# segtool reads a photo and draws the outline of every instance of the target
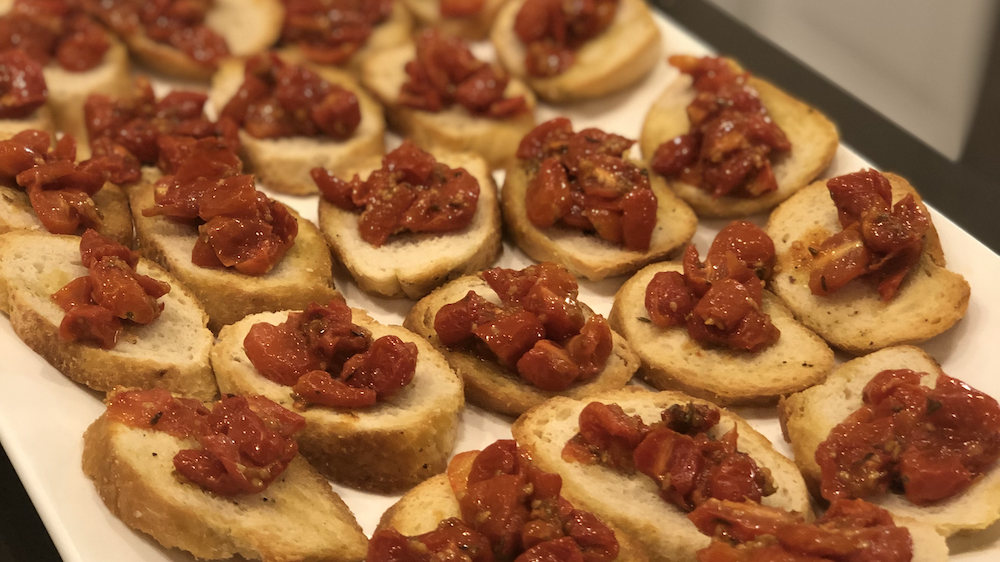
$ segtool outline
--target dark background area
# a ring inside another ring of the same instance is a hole
[[[651,2],[722,54],[733,56],[754,73],[767,78],[795,96],[820,109],[838,125],[843,141],[882,170],[896,172],[907,178],[933,206],[996,252],[1000,252],[1000,230],[994,226],[1000,209],[1000,94],[1000,37],[997,32],[1000,15],[994,23],[991,50],[973,124],[965,150],[957,163],[951,161],[795,59],[704,0],[652,0]],[[0,448],[0,562],[44,562],[61,560],[4,452]]]

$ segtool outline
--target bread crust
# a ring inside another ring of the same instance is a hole
[[[223,37],[233,58],[243,58],[266,50],[279,39],[284,18],[284,8],[280,0],[215,0],[205,19],[205,25]],[[178,49],[167,44],[153,41],[140,30],[123,38],[131,53],[147,67],[157,72],[173,77],[191,80],[208,81],[216,70],[215,65],[208,65],[197,62]]]
[[[408,233],[392,237],[379,249],[360,238],[357,213],[341,209],[320,197],[318,214],[320,227],[338,261],[344,265],[362,290],[386,297],[420,299],[446,281],[481,270],[493,263],[502,251],[500,214],[496,185],[485,162],[479,156],[469,153],[454,153],[438,149],[433,152],[436,159],[452,168],[464,168],[479,181],[480,191],[476,214],[469,226],[459,231],[441,234],[427,233]],[[381,158],[371,158],[360,164],[362,178],[381,166]],[[343,178],[352,177],[355,172],[349,171]]]
[[[526,48],[514,31],[514,20],[525,0],[516,0],[506,4],[499,12],[490,33],[490,38],[496,49],[499,60],[509,73],[525,81],[542,99],[554,103],[559,103],[598,98],[629,87],[647,75],[660,60],[662,47],[660,32],[646,4],[639,0],[621,0],[611,25],[603,32],[576,51],[576,61],[568,70],[554,77],[537,78],[527,75],[525,63]]]
[[[908,369],[929,374],[922,379],[922,384],[933,387],[942,369],[931,356],[919,348],[911,346],[897,346],[883,349],[840,365],[824,383],[783,399],[779,404],[779,417],[795,457],[795,461],[818,498],[821,472],[815,458],[816,449],[835,427],[863,405],[862,394],[864,387],[876,374],[887,369]],[[895,517],[900,516],[931,526],[944,536],[950,536],[958,532],[984,529],[1000,518],[1000,466],[995,465],[965,491],[954,497],[923,507],[912,504],[901,495],[885,494],[864,499],[890,511]]]
[[[599,393],[620,388],[629,381],[639,365],[638,357],[624,338],[612,330],[613,346],[612,353],[603,369],[596,377],[585,383],[575,384],[565,391],[555,392],[544,391],[528,383],[512,372],[493,361],[483,359],[469,351],[449,349],[441,343],[434,329],[434,319],[438,310],[443,306],[461,300],[471,290],[493,302],[499,303],[496,294],[479,275],[468,275],[455,280],[441,287],[416,303],[404,321],[404,327],[425,338],[445,356],[451,366],[462,378],[465,384],[466,397],[469,402],[494,412],[511,416],[516,416],[554,396],[568,396],[581,399]],[[584,305],[587,316],[594,313]]]
[[[196,445],[194,441],[178,439],[161,432],[131,428],[108,419],[105,413],[83,435],[83,471],[93,480],[98,492],[108,509],[128,526],[148,534],[165,547],[178,547],[204,559],[220,559],[234,556],[271,561],[358,562],[365,557],[368,542],[349,509],[321,476],[300,457],[296,457],[281,476],[263,492],[228,498],[216,496],[191,483],[183,483],[175,476],[172,459],[179,450]]]
[[[175,223],[162,216],[146,217],[142,215],[142,210],[153,206],[154,184],[160,173],[154,168],[145,168],[142,181],[129,187],[128,193],[135,222],[138,249],[143,256],[158,263],[178,278],[199,298],[209,316],[209,328],[214,332],[250,314],[266,311],[303,309],[311,302],[326,302],[340,295],[333,287],[330,252],[321,234],[315,225],[297,215],[294,210],[288,209],[298,221],[298,235],[293,246],[276,266],[266,275],[255,277],[242,274],[234,270],[203,268],[191,264],[191,252],[197,239],[197,230],[187,225]]]
[[[528,411],[513,424],[512,431],[515,439],[530,455],[539,468],[562,475],[564,496],[580,508],[590,511],[622,530],[638,543],[652,561],[688,562],[695,559],[695,552],[709,545],[711,539],[699,532],[680,509],[660,498],[657,483],[642,473],[624,475],[600,465],[587,465],[563,460],[561,453],[566,442],[578,432],[579,413],[589,402],[617,403],[630,415],[639,414],[647,424],[659,420],[661,411],[671,405],[689,403],[710,404],[678,392],[650,392],[630,385],[618,391],[601,394],[583,400],[557,397]],[[792,462],[773,449],[769,441],[741,418],[725,410],[721,410],[721,422],[708,433],[717,438],[736,425],[738,433],[737,450],[751,455],[760,466],[769,470],[778,489],[776,493],[763,499],[763,504],[800,512],[811,521],[812,514],[805,482]]]
[[[759,197],[749,198],[726,196],[715,198],[705,190],[678,180],[668,180],[668,185],[702,217],[739,217],[766,211],[783,201],[817,177],[831,162],[838,148],[839,136],[835,125],[816,109],[794,98],[765,80],[751,76],[748,84],[758,91],[760,99],[773,121],[784,131],[792,146],[791,152],[772,157],[772,165],[778,189]],[[663,143],[691,130],[686,108],[696,96],[691,76],[682,73],[649,108],[639,141],[642,153],[647,162],[651,161],[657,148]]]
[[[472,40],[481,40],[487,37],[498,12],[509,0],[485,0],[481,9],[474,17],[444,17],[440,12],[440,0],[400,0],[412,14],[421,27],[431,27],[439,29],[446,35]]]
[[[805,188],[773,211],[765,229],[775,243],[777,258],[771,289],[782,299],[800,321],[834,346],[857,355],[894,345],[919,343],[947,330],[963,317],[968,307],[970,288],[963,276],[947,270],[938,235],[932,223],[924,238],[924,250],[917,265],[904,279],[895,297],[887,303],[881,300],[876,286],[865,279],[854,280],[835,294],[824,297],[813,295],[808,286],[812,256],[808,250],[842,229],[825,181],[818,181]],[[910,193],[927,216],[931,216],[915,189],[903,178],[887,172],[894,203]]]
[[[196,298],[172,276],[155,264],[141,260],[137,272],[169,283],[172,290],[159,300],[165,304],[161,317],[149,325],[126,325],[114,350],[105,350],[91,343],[63,341],[58,332],[64,313],[49,296],[74,278],[86,275],[87,270],[79,262],[79,237],[36,232],[21,231],[0,235],[0,309],[9,315],[13,330],[28,346],[71,380],[105,393],[118,386],[141,388],[163,388],[182,395],[204,400],[213,398],[218,391],[208,360],[213,337],[206,327],[207,317]],[[36,269],[29,261],[45,260],[45,270]]]
[[[359,126],[349,139],[336,140],[324,135],[313,137],[256,138],[241,128],[239,132],[241,151],[245,161],[262,184],[276,192],[297,195],[309,195],[319,193],[310,175],[311,168],[324,167],[341,175],[359,161],[384,152],[385,123],[381,107],[348,75],[338,69],[302,63],[330,83],[341,86],[355,94],[358,100],[362,117]],[[213,77],[210,102],[217,115],[236,93],[244,79],[244,61],[231,59],[222,63]]]
[[[102,189],[93,195],[92,199],[102,219],[102,223],[96,231],[128,247],[133,247],[133,227],[128,198],[118,185],[106,181]],[[47,232],[31,205],[26,191],[16,187],[0,186],[0,234],[20,230]]]
[[[534,172],[526,161],[519,161],[508,169],[501,197],[504,221],[509,233],[520,248],[536,261],[552,261],[562,264],[573,273],[596,282],[607,277],[631,273],[652,262],[665,259],[687,244],[697,228],[697,219],[693,211],[667,187],[663,178],[654,173],[649,173],[650,185],[657,199],[656,225],[653,232],[649,250],[645,252],[630,251],[577,229],[555,226],[542,230],[533,225],[527,217],[526,194],[529,181]]]
[[[343,409],[320,407],[298,408],[291,388],[271,381],[259,374],[247,357],[243,347],[244,340],[251,327],[258,322],[277,324],[286,321],[288,312],[254,314],[223,329],[212,352],[212,363],[222,392],[243,395],[261,394],[289,409],[294,409],[306,418],[306,428],[297,435],[301,453],[324,475],[338,482],[364,490],[385,493],[399,493],[444,470],[456,439],[460,414],[465,405],[461,379],[453,372],[439,352],[417,335],[401,327],[378,324],[360,309],[352,309],[354,323],[370,330],[374,340],[388,334],[418,345],[417,366],[413,382],[392,398],[371,408]]]
[[[403,67],[416,56],[415,45],[411,42],[375,53],[368,57],[361,67],[361,81],[385,107],[389,124],[393,129],[425,150],[434,151],[436,146],[452,151],[472,151],[482,156],[493,169],[502,168],[513,163],[518,145],[523,137],[535,127],[534,112],[537,102],[531,90],[520,80],[512,77],[505,91],[507,97],[525,96],[527,112],[509,118],[499,119],[473,115],[458,104],[436,113],[403,106],[398,103],[400,88],[408,78]]]
[[[782,334],[775,344],[755,354],[702,345],[691,339],[685,326],[659,328],[649,321],[645,305],[646,287],[657,273],[667,271],[683,272],[683,265],[675,262],[661,262],[646,267],[624,283],[616,294],[609,320],[611,326],[631,343],[642,362],[639,374],[647,383],[660,390],[677,390],[720,404],[774,404],[779,397],[822,382],[834,365],[834,354],[822,339],[796,321],[789,310],[770,292],[765,291],[762,308]]]

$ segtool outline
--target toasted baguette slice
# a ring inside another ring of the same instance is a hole
[[[417,367],[412,383],[390,399],[370,408],[342,409],[314,406],[298,411],[306,418],[307,426],[297,437],[302,454],[324,475],[336,481],[365,490],[386,493],[401,492],[444,470],[456,439],[459,417],[464,405],[462,382],[438,351],[415,334],[397,326],[388,326],[377,323],[362,310],[353,309],[352,322],[371,331],[373,339],[391,334],[418,346]],[[295,408],[295,396],[291,387],[276,383],[259,374],[245,353],[243,343],[251,327],[260,321],[278,325],[287,319],[287,312],[255,314],[223,329],[212,352],[212,363],[222,392],[243,395],[263,395],[289,409]]]
[[[404,327],[428,339],[431,344],[441,351],[455,370],[464,380],[467,401],[491,411],[512,416],[516,416],[554,396],[562,395],[582,399],[598,393],[618,389],[625,385],[639,366],[639,360],[629,344],[619,335],[612,330],[613,350],[602,371],[588,382],[574,385],[560,393],[541,390],[520,378],[517,374],[503,367],[497,362],[483,359],[469,351],[449,349],[441,343],[434,328],[434,319],[441,306],[459,301],[471,290],[495,304],[501,303],[496,294],[479,275],[469,275],[455,280],[439,288],[416,303],[404,320]],[[593,312],[584,305],[585,315],[589,316]]]
[[[454,151],[471,151],[480,154],[492,168],[501,168],[511,164],[521,139],[535,127],[534,111],[536,104],[535,96],[523,82],[512,78],[504,92],[507,97],[525,96],[528,112],[506,119],[495,119],[473,115],[458,104],[436,113],[401,106],[398,102],[400,89],[406,80],[405,65],[416,57],[415,44],[409,43],[373,54],[362,64],[361,81],[379,100],[385,107],[390,126],[425,150],[433,151],[436,146]]]
[[[183,549],[202,559],[222,559],[239,555],[247,559],[270,561],[300,560],[338,562],[353,562],[365,559],[367,541],[352,513],[330,486],[301,456],[295,458],[283,473],[264,492],[227,498],[211,494],[195,484],[179,481],[172,460],[179,451],[198,446],[193,439],[179,439],[163,432],[133,428],[102,415],[83,434],[83,471],[91,478],[108,509],[128,526],[148,534],[164,546]]]
[[[433,27],[439,29],[447,35],[473,40],[481,40],[486,38],[499,10],[510,0],[485,0],[479,12],[473,16],[467,17],[446,17],[442,15],[440,10],[441,0],[402,0],[401,3],[406,6],[413,15],[419,25],[423,27]]]
[[[142,211],[154,205],[154,184],[160,173],[154,168],[144,168],[144,179],[129,188],[128,194],[136,226],[137,246],[142,255],[158,263],[179,279],[198,297],[209,316],[209,328],[216,332],[224,326],[235,322],[250,314],[266,311],[303,309],[311,302],[326,302],[340,295],[333,287],[330,252],[320,232],[310,221],[303,219],[290,209],[298,221],[298,233],[293,246],[273,269],[263,276],[249,276],[230,269],[202,268],[191,263],[192,250],[198,237],[198,230],[190,225],[176,223],[163,216],[144,217]]]
[[[834,346],[855,354],[863,354],[891,345],[917,343],[944,332],[965,315],[970,295],[970,286],[962,276],[945,269],[945,261],[936,230],[931,226],[924,238],[924,250],[919,262],[903,281],[895,297],[889,302],[882,301],[875,285],[866,279],[856,279],[831,296],[814,296],[808,287],[812,258],[809,247],[815,248],[828,237],[842,230],[836,210],[824,180],[808,186],[775,210],[770,217],[766,230],[776,245],[777,260],[771,288],[782,299],[800,321]],[[885,174],[891,183],[894,203],[908,194],[913,194],[919,206],[930,217],[919,196],[906,180],[892,174]]]
[[[779,189],[756,198],[725,196],[715,198],[708,192],[698,187],[676,180],[667,181],[671,188],[683,199],[691,205],[700,217],[738,217],[766,211],[786,199],[818,176],[831,162],[838,147],[839,137],[835,125],[817,110],[794,98],[768,82],[751,76],[749,83],[755,89],[773,121],[784,131],[792,147],[791,152],[779,155],[772,160],[773,171]],[[649,162],[661,144],[690,131],[690,124],[686,109],[696,95],[690,75],[683,74],[673,82],[651,107],[644,122],[640,142],[643,157]]]
[[[346,266],[354,279],[364,291],[388,297],[406,297],[418,300],[446,281],[481,270],[493,263],[502,250],[500,214],[496,186],[485,162],[479,156],[469,153],[456,153],[434,150],[435,159],[453,168],[463,167],[479,181],[480,191],[476,215],[469,226],[459,231],[448,233],[407,233],[393,237],[381,247],[375,247],[360,237],[357,213],[346,211],[321,198],[319,204],[319,225],[337,259]],[[381,166],[381,159],[371,158],[363,165],[362,178]]]
[[[0,119],[0,140],[6,140],[11,138],[23,131],[32,129],[45,131],[54,134],[57,130],[51,109],[47,105],[39,108],[29,115],[23,118],[17,119]]]
[[[652,561],[693,561],[697,550],[708,546],[711,538],[700,533],[679,508],[660,498],[657,482],[641,473],[625,475],[601,465],[568,462],[562,458],[562,451],[568,440],[579,432],[579,414],[586,405],[593,401],[619,404],[627,414],[638,415],[647,423],[659,422],[661,411],[674,404],[707,403],[678,392],[649,392],[633,386],[584,399],[558,397],[528,411],[516,421],[511,430],[515,438],[541,470],[558,473],[563,478],[563,494],[576,505],[593,513],[628,534],[640,544]],[[770,442],[735,414],[722,410],[722,420],[708,434],[718,438],[736,425],[738,429],[738,450],[752,456],[758,465],[770,472],[778,492],[763,499],[763,504],[801,513],[811,520],[812,515],[806,486],[794,463],[774,450]]]
[[[257,139],[241,128],[239,135],[244,158],[259,180],[273,191],[297,195],[316,194],[318,190],[310,175],[311,168],[324,167],[342,175],[353,163],[372,155],[381,155],[384,151],[384,137],[385,124],[381,107],[348,75],[334,68],[306,65],[327,81],[343,87],[356,95],[361,109],[361,121],[352,138],[340,141],[326,136],[308,137],[296,137]],[[221,64],[218,72],[213,76],[210,102],[217,115],[238,90],[244,81],[244,61],[231,59]]]
[[[721,404],[774,403],[780,396],[806,388],[822,381],[834,365],[834,353],[822,339],[796,321],[779,299],[769,292],[764,291],[763,310],[782,333],[774,345],[756,353],[729,350],[724,348],[703,346],[691,339],[685,326],[661,328],[651,323],[645,306],[646,288],[656,273],[667,271],[683,272],[682,264],[665,262],[649,265],[624,283],[617,293],[609,319],[611,326],[631,343],[643,364],[638,374],[649,384],[663,390],[675,389]]]
[[[216,396],[216,383],[209,364],[209,352],[214,338],[206,327],[207,317],[197,300],[181,283],[153,263],[141,260],[137,272],[169,283],[172,290],[160,299],[165,308],[159,318],[147,326],[127,323],[114,349],[105,350],[91,343],[63,341],[58,332],[65,313],[50,296],[74,279],[88,274],[80,259],[80,237],[21,231],[0,235],[0,310],[9,315],[13,330],[27,345],[70,379],[99,391],[109,391],[115,387],[164,388],[178,394],[205,400]]]
[[[631,273],[652,262],[665,259],[688,243],[697,228],[697,218],[693,211],[668,188],[663,178],[654,173],[649,174],[650,184],[658,202],[656,222],[648,252],[631,251],[580,230],[556,225],[546,229],[540,229],[532,224],[527,216],[526,193],[531,174],[522,160],[508,169],[501,195],[501,202],[505,224],[518,246],[532,258],[538,261],[552,261],[562,264],[574,274],[597,282],[606,277]]]
[[[811,487],[818,492],[821,475],[820,468],[815,459],[816,450],[834,428],[863,405],[862,392],[866,384],[881,371],[889,369],[909,369],[927,374],[920,383],[933,388],[941,368],[934,359],[921,349],[910,346],[898,346],[884,349],[843,364],[834,371],[824,383],[783,399],[779,405],[779,415],[795,456],[795,460]],[[949,536],[960,531],[984,529],[1000,518],[1000,466],[995,466],[969,488],[955,497],[922,507],[910,503],[903,495],[886,494],[865,499],[898,515],[912,519],[933,527],[941,534]]]
[[[103,220],[98,232],[128,247],[133,246],[133,228],[128,199],[123,190],[115,184],[108,182],[92,198]],[[19,188],[0,185],[0,233],[21,230],[47,232],[31,205],[27,192]]]
[[[610,27],[577,50],[574,64],[565,72],[553,77],[541,78],[528,76],[525,62],[526,48],[514,31],[514,21],[525,0],[516,0],[505,5],[497,15],[490,37],[500,61],[510,74],[524,80],[540,98],[553,103],[558,103],[597,98],[629,87],[644,77],[660,60],[662,45],[660,32],[646,4],[640,0],[621,0]]]
[[[280,0],[214,0],[205,18],[205,25],[223,37],[233,58],[241,58],[265,51],[279,39],[284,19],[284,8]],[[217,69],[212,65],[199,63],[180,50],[170,45],[152,40],[140,30],[123,38],[132,54],[146,66],[155,71],[173,77],[193,80],[208,81]]]
[[[426,480],[409,491],[383,514],[378,525],[377,529],[393,529],[406,536],[414,536],[433,531],[441,520],[452,518],[462,518],[459,503],[451,487],[447,475],[441,474]],[[619,552],[614,562],[648,562],[648,558],[636,542],[616,529],[613,529],[619,544]]]

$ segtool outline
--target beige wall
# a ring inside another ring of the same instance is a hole
[[[954,161],[960,156],[975,108],[983,69],[986,62],[997,3],[988,0],[710,0]]]

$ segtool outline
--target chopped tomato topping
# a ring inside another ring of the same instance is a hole
[[[409,141],[404,141],[401,146],[384,157],[381,169],[373,171],[367,180],[363,182],[357,174],[349,183],[341,180],[322,168],[315,168],[310,172],[323,197],[340,208],[350,211],[361,211],[358,222],[361,238],[374,246],[379,247],[386,243],[392,235],[404,232],[455,232],[468,227],[475,218],[480,190],[478,180],[463,168],[452,168],[436,161],[432,155],[419,149]]]
[[[393,0],[283,0],[286,14],[282,34],[282,42],[296,44],[310,61],[325,65],[343,65],[365,44],[375,27],[392,13]]]
[[[923,374],[904,369],[882,371],[865,386],[863,397],[864,405],[835,427],[816,451],[816,460],[822,471],[822,493],[825,498],[862,498],[892,490],[902,490],[910,501],[918,505],[924,505],[951,497],[967,488],[1000,458],[1000,405],[992,398],[944,374],[938,374],[934,389],[920,385]]]
[[[439,10],[442,16],[447,17],[473,17],[480,13],[484,4],[484,0],[441,0]]]
[[[26,117],[45,104],[47,97],[47,89],[41,65],[18,48],[0,52],[0,106],[0,119],[18,119]]]
[[[538,229],[559,225],[595,233],[603,239],[633,251],[645,251],[649,248],[656,222],[657,198],[651,189],[646,172],[622,157],[634,141],[593,128],[573,133],[571,123],[563,117],[538,125],[522,139],[517,152],[518,159],[527,160],[532,173],[526,191],[526,207],[529,219]]]
[[[503,118],[526,112],[528,108],[524,96],[507,99],[504,95],[509,79],[505,73],[475,58],[464,40],[444,35],[434,29],[427,29],[416,38],[416,58],[405,65],[407,79],[401,87],[399,101],[401,105],[431,112],[438,112],[457,103],[474,115]]]
[[[68,0],[49,0],[42,2],[35,0],[16,0],[7,13],[0,17],[0,52],[19,48],[40,65],[44,66],[54,59],[63,68],[72,72],[83,72],[94,68],[99,65],[110,45],[107,33],[99,24],[87,16],[78,3]]]
[[[706,190],[714,196],[755,197],[777,190],[777,185],[772,169],[771,154],[791,151],[791,146],[784,132],[773,121],[759,99],[757,91],[748,83],[750,73],[737,71],[732,64],[721,58],[674,55],[668,61],[682,72],[692,76],[697,95],[687,109],[690,125],[690,132],[665,142],[658,147],[651,162],[652,168],[659,173]]]
[[[537,77],[549,77],[564,73],[575,61],[575,51],[608,28],[613,20],[618,6],[618,0],[594,0],[586,2],[565,3],[560,0],[527,0],[515,16],[514,30],[518,37],[526,46],[526,67],[529,75]]]
[[[834,293],[855,279],[867,275],[876,283],[883,301],[891,301],[905,277],[919,261],[923,248],[923,238],[930,226],[929,218],[910,193],[892,205],[891,185],[885,176],[871,169],[830,179],[827,185],[837,209],[843,231],[832,235],[815,248],[809,248],[814,257],[810,270],[810,290],[814,295],[824,296]]]

